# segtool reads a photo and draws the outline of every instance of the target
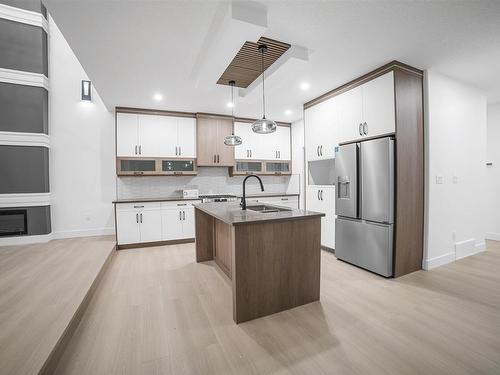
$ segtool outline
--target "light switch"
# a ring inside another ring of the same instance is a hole
[[[444,180],[443,176],[436,176],[436,184],[443,184]]]

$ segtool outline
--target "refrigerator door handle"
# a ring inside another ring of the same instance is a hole
[[[363,125],[363,133],[366,135],[368,135],[368,126],[366,122],[364,122]]]

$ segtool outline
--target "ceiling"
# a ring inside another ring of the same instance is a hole
[[[43,0],[107,107],[126,106],[196,112],[229,113],[230,88],[215,83],[246,40],[257,41],[261,35],[292,44],[292,48],[270,68],[266,77],[266,103],[267,117],[283,121],[292,121],[302,117],[302,104],[340,85],[392,60],[398,60],[421,69],[431,69],[483,90],[491,103],[500,101],[500,1],[415,1],[411,2],[391,1],[358,2],[316,1],[240,1],[232,3],[224,1],[137,1]],[[235,114],[242,117],[260,117],[262,102],[261,84],[259,79],[246,89],[239,89],[235,102]],[[155,93],[162,93],[163,99],[157,102],[153,97]],[[306,82],[311,86],[303,91],[300,86]]]

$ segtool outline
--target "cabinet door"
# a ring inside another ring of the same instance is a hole
[[[173,207],[171,208],[164,208],[161,210],[162,224],[162,240],[172,240],[179,239],[183,238],[182,213],[182,208]]]
[[[327,215],[322,218],[322,222],[321,241],[322,245],[330,248],[334,248],[335,244],[335,186],[329,187],[322,187],[320,194],[322,211]]]
[[[182,222],[183,230],[183,238],[194,238],[195,236],[195,224],[194,207],[190,205],[190,206],[185,207],[182,211],[183,218]]]
[[[305,137],[306,157],[306,161],[311,161],[319,159],[319,152],[320,136],[321,132],[320,129],[321,113],[324,103],[321,103],[317,105],[310,108],[306,109],[304,113],[305,119]]]
[[[325,215],[321,220],[321,244],[334,249],[335,233],[335,186],[329,186],[327,187],[307,187],[307,210],[324,213]]]
[[[117,146],[116,153],[118,157],[137,156],[138,148],[138,114],[121,113],[117,113],[116,122],[116,128]]]
[[[253,132],[251,128],[251,124],[242,122],[234,122],[234,133],[242,138],[242,144],[234,147],[235,159],[242,160],[251,159],[250,152],[255,146],[254,141],[255,137]]]
[[[179,156],[185,158],[196,158],[196,120],[193,118],[183,118],[179,117],[181,118],[177,118],[177,144],[179,148]]]
[[[116,214],[117,243],[120,245],[126,244],[139,243],[140,241],[139,218],[139,214],[138,210],[123,210],[117,209]]]
[[[275,148],[277,149],[277,159],[282,160],[291,160],[291,144],[290,127],[278,126],[276,132],[275,141],[276,139],[276,144]]]
[[[389,72],[373,80],[368,82],[362,86],[363,92],[363,118],[365,125],[366,136],[377,136],[395,132],[395,113],[394,90],[394,72]]]
[[[235,158],[234,157],[234,147],[230,146],[226,146],[223,141],[225,137],[232,134],[233,130],[233,119],[219,119],[217,123],[218,124],[217,129],[216,150],[217,148],[217,166],[233,166]]]
[[[319,159],[331,159],[335,157],[335,146],[338,145],[338,134],[340,130],[338,104],[338,97],[334,97],[322,103],[324,104],[323,109],[320,114],[321,118],[319,122],[320,128],[317,135],[318,139],[317,142],[319,145]]]
[[[363,120],[363,102],[362,87],[360,86],[344,93],[338,96],[338,101],[340,136],[339,143],[358,139],[362,137],[362,132],[360,135],[360,130]]]
[[[140,150],[139,155],[146,157],[172,157],[176,156],[177,135],[177,122],[176,118],[167,116],[145,115],[139,115],[138,120],[138,135]]]
[[[218,121],[216,118],[209,118],[201,117],[196,120],[197,148],[197,166],[216,166],[217,143],[218,131],[217,133]]]
[[[161,211],[158,207],[157,209],[146,209],[139,212],[141,242],[153,242],[162,240],[162,222]]]

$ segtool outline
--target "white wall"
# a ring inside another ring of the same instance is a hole
[[[292,143],[292,173],[299,176],[300,192],[300,207],[302,210],[305,206],[305,198],[304,165],[304,123],[303,119],[296,121],[292,123],[291,127]]]
[[[426,99],[426,202],[426,240],[423,266],[427,269],[453,261],[458,257],[469,255],[483,249],[487,222],[486,207],[487,202],[486,195],[486,97],[477,90],[429,70],[425,79]],[[472,247],[459,246],[460,254],[456,254],[456,243],[471,240]],[[437,183],[438,178],[442,178],[442,184]]]
[[[49,76],[50,80],[49,101],[49,132],[51,140],[50,159],[50,184],[52,195],[52,230],[54,238],[114,233],[114,218],[112,201],[115,197],[114,134],[113,114],[106,110],[95,88],[93,92],[93,102],[81,102],[80,97],[81,79],[88,79],[87,75],[53,20],[49,17]]]
[[[487,167],[487,181],[489,190],[488,195],[488,219],[486,229],[486,237],[495,240],[500,241],[500,103],[488,106],[487,111],[487,161],[494,165]]]

